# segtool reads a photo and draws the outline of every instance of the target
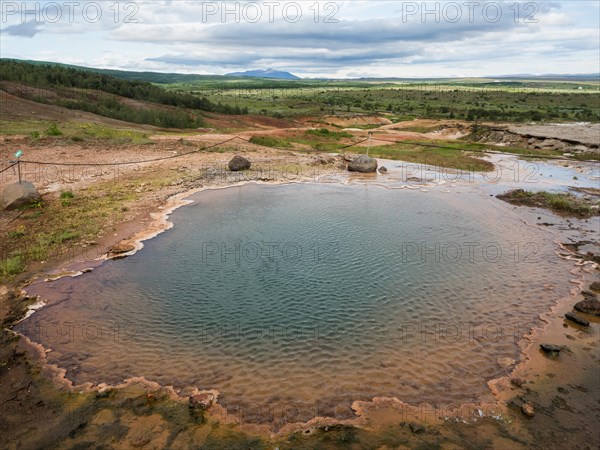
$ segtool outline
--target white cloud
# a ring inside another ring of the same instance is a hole
[[[598,71],[600,46],[598,31],[600,26],[596,2],[581,1],[545,2],[520,2],[517,16],[513,1],[483,2],[471,13],[462,5],[461,18],[455,23],[447,19],[454,17],[448,2],[427,2],[429,14],[421,9],[424,2],[372,1],[353,1],[335,2],[336,7],[326,6],[329,2],[300,2],[302,18],[291,24],[292,9],[285,15],[286,0],[270,11],[264,4],[260,5],[261,20],[257,23],[246,20],[253,11],[243,2],[166,1],[138,2],[139,9],[125,9],[126,2],[120,2],[116,11],[112,2],[102,2],[102,17],[95,21],[91,10],[87,11],[87,19],[81,20],[88,2],[84,1],[73,11],[76,21],[45,22],[22,19],[18,14],[3,15],[1,48],[3,56],[32,59],[50,59],[77,64],[126,69],[218,73],[255,68],[271,67],[320,76],[345,76],[349,74],[430,76],[433,68],[440,77],[455,74],[482,75],[506,73],[589,72]],[[502,17],[494,21],[495,6],[486,9],[486,4],[501,4]],[[323,23],[329,13],[337,23]],[[535,23],[523,23],[532,12]],[[138,23],[124,23],[127,18]],[[319,7],[315,16],[314,3]]]

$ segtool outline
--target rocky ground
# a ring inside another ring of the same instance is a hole
[[[486,124],[478,133],[478,139],[482,142],[496,143],[527,148],[534,150],[554,150],[561,153],[586,155],[593,159],[597,159],[600,151],[600,124],[571,124],[509,125]]]

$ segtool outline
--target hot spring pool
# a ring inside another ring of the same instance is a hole
[[[360,186],[302,184],[277,186],[254,185],[201,192],[191,197],[194,203],[175,211],[171,217],[175,227],[153,239],[134,257],[107,262],[86,275],[33,286],[31,290],[47,299],[49,304],[21,323],[16,329],[51,350],[48,362],[67,368],[67,377],[76,382],[117,383],[131,377],[142,377],[178,388],[218,389],[221,403],[250,421],[266,421],[283,409],[300,421],[319,415],[349,416],[351,401],[378,396],[397,397],[406,402],[442,404],[491,399],[486,381],[507,373],[520,353],[519,340],[532,326],[539,325],[538,316],[568,292],[570,263],[556,256],[557,246],[545,231],[526,226],[507,205],[478,193],[444,194]]]

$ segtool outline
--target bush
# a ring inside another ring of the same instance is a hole
[[[61,130],[58,128],[57,124],[53,124],[46,130],[46,134],[49,136],[59,136],[63,134]]]
[[[15,275],[21,273],[24,269],[24,265],[21,256],[18,255],[4,260],[0,260],[0,274],[3,278],[11,275]]]
[[[289,142],[283,139],[271,136],[262,136],[256,135],[252,136],[249,142],[254,144],[268,147],[279,148],[287,148],[291,146]]]
[[[12,230],[7,232],[8,237],[13,238],[20,238],[26,235],[25,229],[22,225],[17,228],[18,229]]]
[[[306,131],[306,134],[320,137],[336,139],[347,138],[351,138],[354,136],[347,132],[341,132],[331,131],[326,128],[321,128],[319,129],[315,129]]]

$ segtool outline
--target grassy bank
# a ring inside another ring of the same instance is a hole
[[[152,142],[146,132],[132,128],[121,128],[90,122],[84,122],[73,120],[59,123],[47,120],[32,120],[28,121],[0,121],[1,134],[9,136],[14,135],[23,135],[27,136],[34,141],[45,138],[58,138],[67,140],[73,142],[83,142],[93,140],[100,140],[110,144],[149,144]]]
[[[182,181],[182,173],[173,170],[157,169],[115,180],[99,182],[90,187],[75,191],[65,191],[44,195],[43,200],[11,213],[13,220],[7,230],[1,231],[0,260],[0,283],[9,281],[33,263],[47,261],[75,254],[84,248],[96,246],[98,237],[114,231],[116,224],[132,218],[138,212],[137,203],[143,195],[168,186],[176,180]]]
[[[490,162],[474,156],[465,151],[449,148],[439,148],[425,147],[416,143],[412,143],[408,145],[398,146],[395,145],[371,147],[369,154],[374,157],[411,162],[412,163],[425,164],[438,167],[443,167],[462,170],[481,172],[490,171],[494,169],[494,165]]]
[[[496,196],[498,198],[514,205],[535,207],[549,209],[559,213],[583,217],[588,217],[600,214],[600,200],[591,200],[587,198],[581,198],[571,194],[566,193],[534,192],[518,189]]]
[[[470,154],[472,152],[483,153],[491,147],[489,146],[458,141],[446,141],[417,140],[413,141],[406,141],[396,144],[384,146],[372,146],[369,151],[372,157],[397,160],[463,170],[486,171],[494,170],[493,164]],[[356,137],[352,140],[353,134],[342,132],[334,132],[324,129],[307,131],[302,134],[287,137],[253,136],[250,141],[255,144],[284,150],[292,148],[294,143],[306,146],[302,148],[294,147],[294,150],[309,152],[324,152],[337,153],[341,152],[354,153],[366,153],[366,147],[351,146],[352,143],[358,142]],[[377,142],[376,138],[373,142]]]

